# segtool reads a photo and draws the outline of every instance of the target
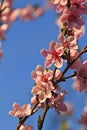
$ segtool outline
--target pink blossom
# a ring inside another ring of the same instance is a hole
[[[68,0],[49,0],[49,4],[50,3],[53,5],[57,5],[56,10],[57,14],[58,13],[62,12],[65,7],[66,9],[67,1]]]
[[[60,4],[64,6],[68,5],[67,4],[67,0],[60,0]]]
[[[58,4],[60,0],[49,0],[50,3],[54,4]]]
[[[61,44],[62,44],[64,50],[68,50],[67,49],[71,51],[72,50],[77,50],[78,49],[77,40],[74,36],[68,36],[67,40],[61,33],[58,37],[58,39],[60,43]]]
[[[59,114],[62,112],[66,112],[67,110],[66,104],[62,101],[64,101],[64,96],[66,93],[66,91],[62,91],[62,92],[58,94],[54,93],[52,97],[50,98],[49,103],[50,107],[55,109],[55,111]]]
[[[67,9],[66,4],[67,6],[67,0],[60,0],[60,4],[57,5],[56,10],[57,13],[61,13],[66,7]]]
[[[86,0],[70,0],[70,3],[72,6],[76,4],[77,5],[82,5],[86,3]]]
[[[61,112],[62,115],[68,115],[69,116],[73,114],[73,106],[71,102],[65,102],[67,109],[67,111],[65,112]]]
[[[64,6],[67,4],[67,0],[51,0],[49,1],[53,4],[60,4]]]
[[[77,39],[84,35],[85,31],[85,27],[83,26],[82,26],[79,28],[73,27],[72,32],[72,36],[73,34],[76,38]]]
[[[59,19],[57,19],[57,24],[61,27],[62,27],[62,23],[67,23],[67,24],[69,28],[73,28],[73,26],[77,26],[81,27],[84,23],[84,22],[80,13],[78,13],[80,12],[76,10],[78,9],[73,7],[68,10],[67,8],[64,8],[63,13]]]
[[[22,106],[18,105],[20,104],[14,103],[13,106],[13,110],[9,111],[9,114],[12,116],[18,117],[29,116],[31,113],[30,104],[26,104]]]
[[[21,16],[22,20],[25,20],[23,21],[28,20],[32,20],[33,19],[32,15],[33,9],[30,5],[25,6],[27,7],[21,9]]]
[[[87,90],[87,61],[84,61],[82,65],[80,66],[81,67],[77,69],[77,77],[76,77],[74,82],[73,85],[73,86],[76,90],[81,92],[84,91],[86,92]]]
[[[34,6],[27,5],[26,7],[21,9],[21,19],[25,21],[27,21],[35,19],[39,17],[43,14],[44,11],[43,8],[37,7],[39,8],[32,7]]]
[[[34,18],[38,18],[38,17],[42,16],[43,12],[44,12],[43,8],[37,7],[39,8],[35,9],[33,14],[34,16]]]
[[[48,83],[44,82],[45,83],[39,82],[32,88],[32,92],[33,94],[38,96],[38,100],[42,103],[43,101],[44,103],[47,98],[51,98],[52,94],[51,92],[54,88],[51,82],[49,81]]]
[[[33,126],[31,126],[21,125],[21,126],[19,130],[33,130]]]
[[[37,84],[38,81],[43,82],[47,82],[51,80],[53,75],[53,71],[49,70],[47,70],[40,65],[37,65],[36,70],[32,71],[31,75],[34,80],[35,80],[36,84]]]
[[[37,96],[33,96],[31,99],[31,103],[34,104],[37,102],[36,97]]]
[[[33,87],[32,92],[34,95],[38,95],[38,98],[40,102],[44,102],[46,99],[51,97],[52,96],[51,92],[54,88],[51,81],[50,80],[52,79],[53,73],[51,70],[47,70],[45,69],[40,65],[37,66],[35,71],[32,71],[31,75],[32,77],[35,81],[35,84],[37,84]]]
[[[40,52],[41,52],[42,56],[46,58],[45,65],[45,67],[49,68],[54,62],[54,66],[58,67],[56,68],[61,68],[63,63],[63,59],[61,57],[63,53],[63,50],[61,46],[60,45],[60,44],[55,43],[57,42],[51,41],[49,46],[49,50],[42,49]]]
[[[81,14],[79,15],[86,14],[87,14],[87,7],[86,3],[87,1],[85,0],[78,0],[76,1],[70,0],[71,8],[75,9],[76,11],[77,9],[77,13]]]

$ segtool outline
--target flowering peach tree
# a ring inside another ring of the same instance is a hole
[[[44,61],[44,66],[40,65],[37,65],[35,69],[31,72],[31,76],[34,81],[34,84],[32,88],[31,93],[34,95],[31,99],[31,104],[26,104],[22,105],[22,106],[15,102],[13,105],[13,110],[9,110],[9,115],[14,116],[12,117],[17,117],[19,120],[18,124],[15,130],[33,130],[35,126],[28,125],[30,126],[26,126],[25,123],[28,118],[36,113],[39,109],[43,109],[43,111],[42,115],[39,115],[37,121],[38,119],[37,128],[38,130],[42,130],[44,124],[45,118],[49,109],[54,109],[59,115],[63,113],[69,114],[71,108],[70,107],[64,100],[65,96],[67,96],[68,91],[66,90],[62,90],[62,86],[60,86],[61,81],[62,82],[66,83],[66,82],[69,78],[73,78],[73,86],[76,91],[83,92],[87,92],[87,60],[83,61],[81,60],[80,56],[87,52],[87,45],[82,48],[84,49],[80,50],[79,51],[78,39],[84,35],[85,29],[83,15],[87,15],[87,0],[49,0],[47,1],[50,7],[55,9],[56,13],[58,14],[58,18],[56,19],[56,23],[59,27],[60,31],[58,35],[58,40],[57,42],[53,40],[49,42],[49,48],[47,51],[44,47],[40,52],[43,57],[44,57],[45,63]],[[9,27],[11,27],[12,23],[20,16],[20,18],[24,21],[30,21],[35,19],[42,15],[45,11],[44,8],[27,5],[27,6],[23,8],[13,9],[12,2],[13,4],[13,0],[2,0],[0,3],[0,40],[6,40],[5,34]],[[83,124],[83,130],[87,130],[87,108],[85,108],[84,112],[81,116],[81,119],[78,120],[79,123]],[[2,58],[3,54],[2,48],[0,43],[0,58]],[[70,75],[66,76],[67,71],[68,71],[71,69],[73,73]],[[65,62],[65,65],[66,63],[64,70],[61,69]],[[61,128],[61,130],[66,130],[62,128]],[[68,130],[68,128],[65,129]]]

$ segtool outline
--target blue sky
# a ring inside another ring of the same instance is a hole
[[[32,96],[31,91],[31,89],[33,85],[33,81],[31,77],[31,71],[35,69],[36,65],[39,64],[44,65],[44,58],[40,55],[40,51],[43,47],[44,48],[48,49],[49,43],[52,39],[53,40],[57,41],[57,36],[59,31],[58,28],[55,23],[56,15],[54,10],[49,10],[45,12],[43,16],[34,21],[30,22],[23,22],[19,20],[15,21],[11,27],[6,34],[7,39],[5,42],[1,41],[4,53],[3,57],[0,62],[1,62],[0,67],[0,89],[1,87],[0,94],[0,130],[14,130],[17,124],[18,123],[17,118],[14,118],[8,115],[8,111],[12,109],[12,105],[15,101],[16,102],[22,105],[22,104],[29,103]],[[70,79],[66,84],[66,88],[64,87],[64,83],[62,83],[63,89],[69,89],[69,92],[70,91],[68,95],[66,95],[66,100],[69,101],[73,101],[75,109],[76,110],[74,114],[72,119],[70,119],[70,122],[74,130],[79,130],[79,126],[75,123],[79,117],[81,112],[83,111],[83,107],[85,103],[85,99],[86,95],[85,93],[80,94],[74,91],[70,86],[72,82]],[[58,116],[54,110],[50,110],[52,111],[49,111],[44,124],[43,130],[58,130],[59,124],[59,118],[63,118]],[[27,4],[34,4],[38,3],[42,5],[44,4],[44,0],[21,0],[20,4],[19,0],[15,0],[14,3],[14,7],[23,7]],[[27,124],[34,124],[34,130],[37,130],[37,119],[38,113],[36,113],[35,116],[31,117],[26,123]],[[85,36],[84,39],[81,39],[80,42],[81,47],[86,44],[86,40]],[[83,56],[83,59],[86,59],[87,54]],[[85,20],[86,22],[86,17]]]

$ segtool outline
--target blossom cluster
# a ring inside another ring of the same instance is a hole
[[[79,52],[78,51],[78,41],[80,37],[84,35],[85,28],[84,25],[84,21],[82,16],[86,14],[87,14],[87,9],[86,0],[76,0],[78,1],[72,0],[68,0],[70,1],[64,0],[50,0],[50,2],[54,5],[56,5],[56,11],[57,13],[61,13],[61,15],[56,21],[57,25],[60,27],[61,31],[62,32],[58,35],[58,39],[59,43],[56,45],[59,46],[57,50],[60,48],[62,48],[61,53],[63,50],[63,54],[62,57],[67,60],[67,63],[69,63],[77,56]],[[87,91],[87,61],[82,62],[80,58],[78,58],[75,63],[71,66],[71,69],[75,69],[76,71],[76,76],[75,81],[73,85],[73,87],[77,90],[81,92],[82,91]],[[53,59],[51,58],[48,59],[48,57],[47,52],[44,50],[42,50],[42,54],[46,59],[46,60],[50,62]],[[56,47],[53,49],[56,50]],[[56,61],[55,62],[56,64]]]
[[[83,91],[87,91],[87,60],[83,62],[81,60],[79,57],[79,52],[78,41],[80,37],[84,35],[85,28],[84,25],[83,17],[82,16],[87,13],[87,9],[86,0],[76,0],[78,1],[72,0],[50,0],[48,1],[56,7],[56,12],[60,14],[60,18],[59,16],[55,23],[60,27],[60,33],[58,36],[58,41],[56,42],[52,40],[49,45],[49,49],[47,50],[43,49],[42,48],[40,52],[45,59],[44,67],[40,65],[37,65],[36,69],[32,71],[31,76],[34,81],[34,85],[31,91],[33,95],[31,102],[32,105],[35,105],[35,109],[30,109],[30,105],[28,104],[21,106],[18,104],[14,103],[13,108],[15,110],[12,110],[8,113],[12,116],[19,117],[21,123],[25,117],[27,117],[31,115],[40,108],[45,108],[46,105],[48,110],[50,108],[54,108],[57,113],[60,114],[63,112],[67,112],[67,106],[65,102],[64,103],[64,98],[68,91],[66,90],[62,90],[61,86],[59,86],[59,83],[66,80],[65,73],[66,73],[68,69],[70,69],[74,70],[75,74],[73,75],[75,76],[73,86],[76,90],[81,92]],[[5,9],[4,10],[1,14],[1,21],[3,22],[0,27],[1,32],[2,32],[1,39],[5,39],[4,33],[7,29],[10,24],[19,16],[19,13],[21,15],[21,19],[26,20],[31,20],[42,14],[42,10],[36,10],[30,6],[28,6],[22,9],[18,9],[14,10],[12,8],[12,2],[10,1],[5,1],[4,5],[3,3],[4,9],[8,3],[8,8]],[[26,126],[22,124],[21,125],[20,130],[30,130],[33,128],[30,126]],[[66,68],[64,71],[60,70],[63,66],[63,62],[67,63],[66,64]],[[39,119],[38,123],[43,123],[41,119]],[[49,69],[53,66],[53,70]],[[2,30],[1,29],[4,25],[4,29]],[[37,126],[40,127],[40,124]]]

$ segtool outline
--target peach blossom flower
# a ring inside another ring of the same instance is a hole
[[[77,39],[84,35],[85,31],[85,27],[83,26],[82,26],[79,28],[73,27],[72,32],[72,36],[73,34],[76,38]]]
[[[34,96],[38,96],[38,100],[41,102],[44,102],[46,99],[51,97],[52,96],[51,92],[54,88],[51,81],[50,80],[52,79],[53,73],[52,71],[44,69],[41,65],[39,65],[37,66],[35,71],[32,71],[31,76],[32,74],[32,77],[35,81],[35,85],[32,89],[32,94],[33,92]]]
[[[45,67],[49,68],[54,62],[54,66],[58,67],[56,68],[61,68],[63,64],[63,59],[61,57],[63,53],[63,47],[59,45],[61,44],[59,44],[55,43],[57,42],[51,41],[49,46],[49,50],[42,49],[40,52],[41,52],[42,56],[46,58],[45,63]]]
[[[50,107],[55,109],[55,111],[59,114],[61,114],[61,112],[66,112],[67,111],[67,107],[65,103],[64,102],[64,97],[66,93],[66,91],[63,91],[58,94],[54,93],[52,97],[50,98],[49,103]]]
[[[79,14],[79,10],[78,12],[77,9],[73,7],[68,10],[66,7],[63,11],[63,13],[59,19],[57,19],[57,24],[61,27],[62,27],[62,23],[67,23],[68,27],[72,29],[74,27],[72,26],[77,26],[82,27],[80,26],[84,25],[84,22],[80,13]]]
[[[14,103],[13,106],[13,110],[9,111],[9,113],[11,116],[18,117],[29,116],[31,113],[30,104],[26,104],[22,106],[18,105],[20,104]]]
[[[48,98],[51,98],[52,94],[51,92],[54,88],[51,82],[49,81],[48,83],[44,82],[45,83],[39,82],[38,81],[38,85],[37,83],[32,89],[32,92],[33,94],[38,96],[38,100],[42,103],[46,101],[45,100]]]
[[[58,37],[58,41],[59,39],[60,44],[62,44],[64,50],[68,50],[66,49],[71,50],[77,50],[78,49],[77,40],[75,37],[70,35],[70,37],[69,35],[67,39],[65,38],[64,37],[61,33]]]
[[[43,8],[40,7],[36,8],[32,6],[28,5],[26,7],[21,9],[21,19],[25,21],[33,20],[39,17],[43,14],[44,11]]]

